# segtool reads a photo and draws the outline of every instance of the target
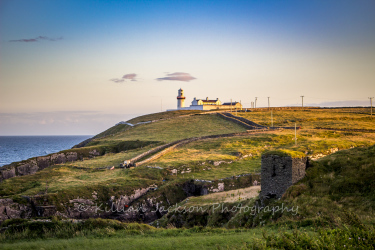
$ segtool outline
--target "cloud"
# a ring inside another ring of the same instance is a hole
[[[35,38],[26,39],[10,40],[8,41],[11,42],[36,42],[44,40],[45,41],[56,41],[64,39],[62,38],[64,37],[52,38],[45,36],[39,36]]]
[[[329,102],[313,103],[306,103],[306,106],[312,106],[329,107],[359,107],[357,106],[364,107],[369,107],[370,105],[370,101],[352,100],[347,100],[345,101],[333,101]]]
[[[136,81],[136,77],[137,75],[133,73],[129,74],[125,74],[122,78],[124,79],[128,79],[132,81]]]
[[[167,74],[167,76],[166,77],[158,78],[155,80],[161,81],[166,80],[179,81],[183,81],[188,82],[188,81],[196,79],[197,78],[193,77],[188,73],[178,72],[174,72],[176,73]]]
[[[125,82],[126,80],[137,81],[136,76],[138,75],[134,73],[129,73],[131,74],[126,74],[121,78],[113,78],[109,80],[117,83]]]
[[[116,83],[120,83],[126,81],[123,79],[114,78],[109,80],[112,81]]]

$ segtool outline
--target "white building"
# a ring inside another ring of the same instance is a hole
[[[193,100],[191,105],[193,106],[202,105],[221,105],[221,101],[217,98],[216,100],[209,100],[207,96],[206,99],[196,99],[196,98],[195,96],[194,100]]]
[[[191,104],[190,107],[185,107],[185,99],[184,92],[181,88],[178,90],[177,103],[177,110],[205,110],[226,109],[241,109],[242,111],[242,104],[238,102],[231,102],[223,103],[217,98],[213,100],[210,100],[207,96],[206,99],[200,99],[194,98],[194,99]]]

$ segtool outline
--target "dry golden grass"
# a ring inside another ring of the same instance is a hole
[[[375,117],[371,118],[369,108],[344,108],[342,109],[307,109],[303,111],[299,109],[293,110],[272,110],[273,120],[273,126],[294,126],[295,123],[304,128],[327,127],[344,129],[342,128],[351,129],[375,129]],[[242,113],[238,113],[238,115],[262,125],[271,126],[271,111],[253,111],[255,112]]]
[[[258,196],[262,186],[251,186],[251,187],[233,190],[223,192],[213,193],[204,196],[190,197],[180,203],[187,207],[211,205],[219,203],[233,203],[250,199],[254,198]]]

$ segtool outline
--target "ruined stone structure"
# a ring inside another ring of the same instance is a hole
[[[261,191],[260,196],[261,200],[272,198],[280,198],[289,187],[304,177],[306,172],[306,168],[308,164],[308,157],[300,158],[293,158],[290,156],[284,156],[273,154],[263,154],[261,160]]]

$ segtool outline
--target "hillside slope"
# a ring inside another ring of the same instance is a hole
[[[298,130],[298,142],[296,146],[294,139],[294,131],[270,131],[245,134],[228,138],[214,138],[188,143],[143,166],[130,169],[124,169],[117,167],[124,161],[141,154],[161,144],[182,139],[201,136],[243,132],[246,130],[239,125],[223,119],[215,114],[202,114],[180,117],[180,113],[166,115],[168,119],[136,126],[114,129],[115,133],[103,133],[103,137],[95,139],[86,146],[75,151],[93,151],[100,148],[99,155],[93,155],[74,162],[67,162],[48,167],[34,174],[17,177],[5,180],[0,183],[0,199],[11,199],[14,209],[24,209],[16,216],[31,217],[36,207],[40,208],[44,216],[56,213],[74,218],[96,216],[96,214],[73,212],[79,202],[90,204],[101,203],[110,205],[115,201],[119,201],[128,206],[139,206],[148,199],[158,202],[179,202],[196,193],[191,188],[201,188],[202,183],[212,183],[208,188],[213,190],[218,189],[219,182],[225,182],[224,191],[251,186],[260,170],[260,155],[266,150],[280,149],[304,154],[315,159],[339,150],[373,145],[375,141],[375,133],[369,133],[304,129]],[[357,203],[352,196],[348,196],[340,204],[348,203],[353,204]],[[11,217],[4,210],[1,218],[5,219]],[[327,110],[324,114],[317,110],[316,116],[327,116]],[[324,185],[313,184],[324,191]],[[350,113],[355,118],[364,114]],[[336,188],[332,193],[329,197],[335,197]],[[372,203],[368,201],[365,205],[370,208]],[[249,118],[257,113],[249,113]],[[362,123],[369,123],[366,118]],[[143,218],[134,217],[135,221]],[[347,117],[349,113],[342,113]],[[327,176],[335,175],[331,172]],[[310,188],[310,184],[303,184]],[[305,114],[301,111],[295,111],[299,113]],[[366,215],[368,210],[363,210]],[[341,183],[347,183],[346,179]]]

